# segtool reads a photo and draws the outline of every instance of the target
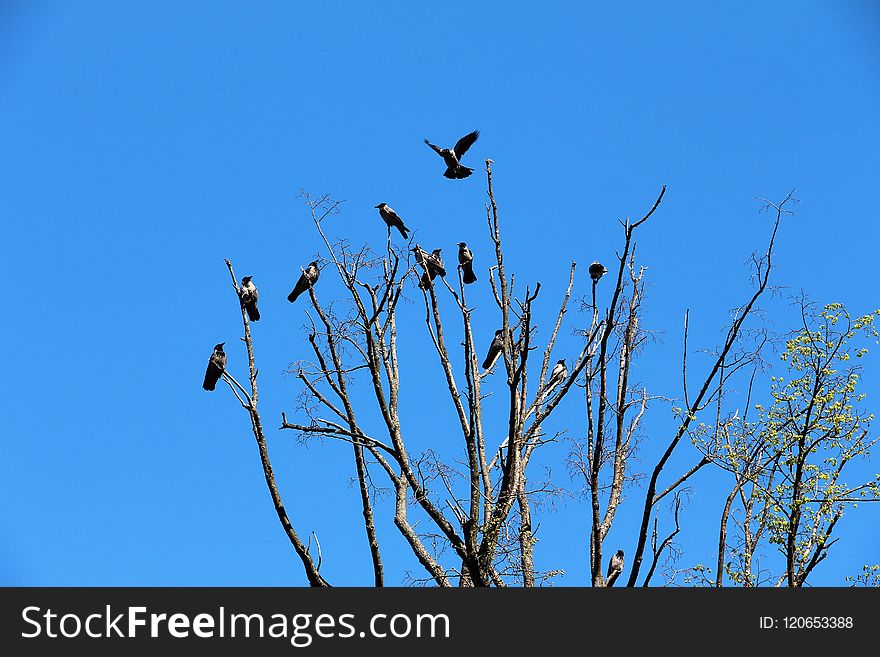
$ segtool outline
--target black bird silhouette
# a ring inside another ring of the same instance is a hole
[[[606,586],[611,587],[622,572],[624,565],[624,550],[619,550],[610,558],[608,573],[606,577]]]
[[[588,270],[589,274],[591,278],[594,282],[598,282],[601,277],[607,272],[606,268],[597,261],[594,261],[590,266]]]
[[[446,273],[445,266],[442,259],[441,254],[442,249],[434,249],[430,254],[425,251],[419,245],[413,248],[417,262],[424,265],[426,270],[422,275],[419,285],[419,289],[424,289],[438,276],[445,277]]]
[[[495,336],[489,348],[486,358],[482,364],[482,368],[486,370],[490,369],[502,352],[503,348],[503,328],[495,331]]]
[[[241,303],[246,311],[250,321],[257,321],[261,318],[257,307],[258,295],[258,291],[252,280],[252,276],[246,276],[242,278],[241,286],[239,289],[239,295]]]
[[[476,282],[477,278],[473,271],[472,260],[473,262],[473,255],[465,242],[459,242],[458,245],[459,249],[458,256],[458,260],[463,272],[463,283],[468,284]]]
[[[381,203],[375,206],[375,207],[379,209],[380,216],[389,228],[394,227],[398,230],[403,238],[407,240],[409,230],[404,224],[403,220],[399,216],[392,208],[385,203]]]
[[[306,291],[309,287],[314,285],[317,281],[320,274],[320,270],[318,266],[318,261],[312,261],[301,275],[292,291],[288,296],[288,301],[292,303],[295,302],[299,295]]]
[[[203,384],[203,389],[209,391],[215,390],[216,384],[225,369],[227,357],[223,349],[225,342],[215,345],[214,350],[210,357]]]
[[[433,250],[431,254],[428,258],[429,269],[432,273],[432,278],[438,275],[445,278],[446,272],[445,267],[441,255],[442,248],[438,248]]]
[[[475,130],[458,140],[453,149],[441,148],[433,144],[427,139],[424,140],[427,145],[443,158],[447,168],[443,175],[450,179],[462,179],[470,176],[473,172],[472,168],[465,167],[460,164],[461,159],[467,151],[479,137],[479,130]]]

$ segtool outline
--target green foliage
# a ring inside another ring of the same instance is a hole
[[[871,566],[867,565],[863,565],[863,569],[862,573],[854,577],[852,576],[847,576],[846,581],[850,583],[852,587],[860,586],[865,587],[880,587],[880,565],[876,564]]]
[[[690,586],[697,587],[706,587],[715,585],[712,579],[712,569],[704,564],[696,564],[696,565],[684,571],[683,578],[683,583]]]
[[[694,441],[734,475],[742,491],[742,541],[729,548],[731,559],[726,561],[726,573],[733,583],[749,585],[754,582],[753,558],[762,542],[776,547],[786,560],[786,573],[777,579],[800,587],[816,565],[822,561],[835,541],[831,535],[847,508],[856,506],[860,500],[880,501],[879,477],[854,483],[844,480],[846,466],[859,458],[867,458],[877,439],[868,436],[873,415],[864,410],[859,366],[854,364],[867,353],[866,343],[878,340],[875,322],[880,310],[853,319],[842,305],[836,302],[816,311],[807,305],[802,308],[803,327],[789,336],[781,357],[786,371],[770,378],[769,403],[753,405],[758,418],[748,422],[737,417],[720,420],[711,445],[705,432]]]

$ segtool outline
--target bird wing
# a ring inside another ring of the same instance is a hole
[[[426,258],[431,254],[426,253],[421,247],[417,247],[413,249],[414,256],[417,263],[425,265],[427,268],[427,262]]]
[[[501,351],[504,347],[504,341],[500,335],[496,335],[492,340],[492,344],[489,345],[489,352],[486,356],[486,360],[483,361],[483,369],[488,370],[492,365],[501,353]]]
[[[438,254],[431,254],[430,258],[432,263],[433,269],[435,272],[441,276],[446,276],[445,264],[444,263],[441,256]]]
[[[307,276],[305,271],[299,278],[293,290],[288,297],[288,300],[292,302],[301,294],[307,290],[309,285]]]
[[[215,390],[216,383],[219,379],[221,375],[221,371],[213,362],[209,362],[205,375],[203,383],[203,389],[211,391]]]
[[[215,352],[210,356],[203,383],[203,389],[213,391],[225,368],[226,359],[224,354],[222,355]]]
[[[256,287],[252,285],[243,289],[241,297],[243,305],[251,321],[257,321],[261,318],[257,307],[258,295]]]
[[[424,142],[433,150],[439,155],[443,156],[442,155],[441,149],[437,146],[425,139]]]
[[[486,370],[490,369],[501,352],[502,345],[494,340],[490,347],[486,357],[482,365],[482,369]]]
[[[473,262],[470,260],[461,265],[463,272],[463,283],[470,284],[476,282],[477,278],[473,270]]]
[[[479,137],[479,130],[475,130],[461,138],[455,145],[453,150],[457,158],[460,160],[467,151]]]

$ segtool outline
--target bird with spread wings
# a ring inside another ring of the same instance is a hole
[[[432,143],[427,139],[424,140],[427,145],[439,155],[443,158],[447,168],[443,175],[447,178],[452,179],[462,179],[468,177],[473,173],[473,169],[465,166],[461,165],[460,161],[463,156],[479,137],[479,130],[475,130],[458,140],[452,149],[438,147]]]

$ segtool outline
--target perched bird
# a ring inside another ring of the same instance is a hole
[[[384,202],[374,206],[379,209],[380,216],[389,228],[394,227],[398,230],[403,238],[407,240],[409,229],[405,226],[403,221],[395,211]]]
[[[624,565],[624,550],[619,550],[610,558],[608,573],[606,577],[606,586],[609,587],[613,586],[615,581],[622,572]]]
[[[241,286],[239,289],[239,295],[241,303],[247,314],[250,321],[257,321],[261,318],[257,307],[258,291],[252,280],[252,276],[246,276],[242,278]]]
[[[482,368],[486,370],[490,369],[501,354],[503,349],[503,328],[495,331],[495,336],[489,348],[486,358],[482,364]]]
[[[426,271],[422,275],[419,285],[419,289],[426,289],[429,284],[438,276],[445,277],[446,273],[445,266],[442,259],[441,254],[442,249],[435,249],[429,254],[417,245],[413,250],[414,251],[417,262],[424,265]]]
[[[458,260],[463,272],[463,283],[468,284],[476,282],[477,278],[473,271],[473,255],[465,242],[458,243],[459,249],[458,256]]]
[[[597,261],[591,264],[588,270],[590,276],[594,283],[598,282],[601,277],[607,272],[606,268]]]
[[[225,369],[227,357],[223,349],[225,342],[215,345],[214,350],[210,357],[205,376],[203,386],[203,390],[213,391],[217,382]]]
[[[479,136],[479,130],[475,130],[458,140],[453,149],[441,148],[433,144],[427,139],[424,140],[427,145],[443,158],[447,168],[443,176],[451,179],[462,179],[471,175],[474,169],[465,167],[460,164],[460,160],[477,139]]]
[[[544,396],[545,396],[554,388],[562,383],[568,376],[568,370],[564,359],[560,359],[553,368],[546,384]]]
[[[297,282],[292,292],[288,295],[288,299],[291,303],[295,302],[299,295],[306,291],[309,287],[314,285],[317,281],[320,274],[320,270],[318,266],[318,261],[312,261],[303,272]]]
[[[438,248],[433,250],[427,260],[429,269],[432,273],[432,278],[438,275],[445,278],[446,272],[445,267],[441,255],[442,248]]]
[[[427,267],[427,258],[431,255],[423,249],[422,249],[418,244],[411,249],[414,255],[416,262]]]

